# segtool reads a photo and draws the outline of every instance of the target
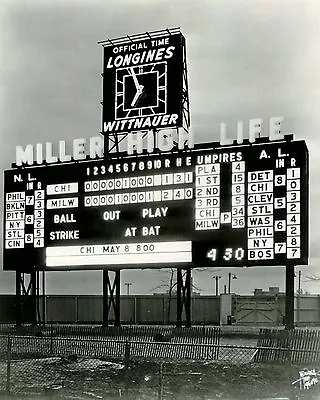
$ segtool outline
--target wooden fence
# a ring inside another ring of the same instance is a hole
[[[316,363],[320,362],[320,331],[316,330],[285,330],[261,329],[257,344],[258,350],[255,356],[255,361],[260,362],[274,361],[279,362],[291,362],[295,364]]]
[[[141,358],[145,359],[182,360],[218,360],[218,354],[219,346],[212,344],[207,344],[180,342],[160,342],[132,341],[105,339],[97,338],[85,339],[62,337],[56,337],[52,338],[44,337],[18,336],[11,336],[7,339],[10,341],[10,351],[11,357],[33,357],[52,356],[67,357],[71,358],[76,357],[93,357],[112,358],[124,360],[128,357],[136,359]]]
[[[17,327],[12,324],[0,324],[0,335],[23,335],[39,336],[67,337],[90,338],[94,337],[101,338],[105,338],[109,337],[113,339],[123,340],[152,341],[157,341],[161,342],[170,341],[195,341],[199,340],[204,344],[219,344],[221,331],[220,327],[210,327],[201,326],[186,328],[179,328],[171,326],[132,325],[123,325],[119,327],[107,326],[69,325],[49,324],[45,326],[25,326]]]
[[[53,327],[51,331],[35,331],[34,328],[12,331],[7,326],[7,333],[0,332],[0,352],[5,358],[9,353],[16,356],[65,356],[74,355],[90,357],[109,357],[124,358],[128,356],[136,358],[211,360],[225,363],[272,362],[314,366],[320,363],[320,331],[312,330],[297,330],[293,331],[266,329],[261,329],[257,344],[249,346],[220,344],[220,329],[207,327],[188,328],[156,327],[141,326],[114,328],[108,327],[104,329],[100,327],[96,328],[68,326]]]
[[[4,355],[8,352],[7,348],[9,340],[11,355],[56,355],[63,356],[74,354],[85,356],[116,357],[124,358],[129,352],[132,357],[183,359],[196,359],[200,360],[207,359],[213,360],[218,358],[220,338],[220,328],[214,327],[202,327],[180,328],[157,326],[93,327],[83,326],[53,326],[45,330],[41,330],[37,327],[25,327],[17,329],[13,326],[6,325],[0,331],[0,349]]]

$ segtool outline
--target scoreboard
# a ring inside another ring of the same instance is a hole
[[[308,151],[304,141],[279,141],[218,147],[216,142],[198,146],[192,149],[168,153],[133,156],[119,156],[112,158],[9,169],[4,174],[4,202],[3,269],[29,272],[32,268],[50,270],[81,269],[156,268],[171,266],[197,267],[210,266],[242,266],[295,265],[308,263]]]

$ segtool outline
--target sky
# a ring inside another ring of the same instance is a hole
[[[320,277],[320,233],[318,226],[320,219],[320,161],[319,157],[320,61],[319,43],[320,35],[320,1],[305,0],[170,0],[0,0],[0,128],[1,148],[0,167],[2,171],[9,168],[15,160],[15,146],[91,137],[99,134],[101,123],[102,77],[102,50],[97,41],[166,28],[180,27],[187,41],[187,55],[192,127],[196,143],[219,140],[219,124],[224,121],[231,129],[240,119],[246,123],[251,118],[263,118],[265,122],[272,116],[284,116],[283,133],[294,133],[297,140],[305,138],[310,154],[310,265],[295,268],[302,271],[302,289],[311,293],[320,294],[320,281],[309,280],[308,276]],[[220,287],[226,284],[229,271],[238,276],[232,283],[232,288],[236,293],[249,294],[256,288],[267,290],[269,286],[279,286],[283,292],[285,281],[285,269],[281,267],[259,267],[246,269],[239,268],[227,269],[193,270],[193,283],[201,294],[213,294],[215,287],[213,275],[221,276]],[[46,274],[47,294],[98,294],[102,292],[100,272],[51,272]],[[155,288],[165,290],[170,274],[165,271],[122,271],[121,292],[126,293],[125,282],[131,282],[130,294],[153,293]],[[0,271],[0,293],[14,293],[14,273]]]

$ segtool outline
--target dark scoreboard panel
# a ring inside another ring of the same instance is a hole
[[[89,268],[145,268],[177,265],[194,267],[211,266],[295,265],[308,263],[308,151],[304,141],[283,141],[214,148],[200,148],[167,154],[159,154],[60,164],[19,168],[5,171],[4,232],[4,269],[27,271],[33,268],[58,270]]]

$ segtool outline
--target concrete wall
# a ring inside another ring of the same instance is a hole
[[[295,320],[298,325],[313,325],[311,324],[317,325],[320,320],[320,296],[302,296],[295,298]]]
[[[220,300],[219,296],[201,296],[192,298],[192,319],[195,324],[204,324],[202,325],[211,324],[219,324],[220,318]]]
[[[101,295],[86,295],[79,296],[67,295],[65,296],[46,296],[46,321],[62,323],[82,323],[101,324],[103,317],[103,300]],[[271,326],[282,325],[285,312],[285,296],[281,295],[275,296],[232,296],[232,314],[237,325],[252,325]],[[131,296],[121,296],[121,322],[126,323],[174,324],[176,320],[176,299],[172,298],[169,303],[168,296],[154,295]],[[220,324],[220,296],[193,296],[192,301],[192,322],[197,325]],[[295,299],[295,318],[296,324],[305,325],[320,325],[320,296],[303,296]],[[0,323],[15,323],[15,295],[0,295]],[[27,306],[23,313],[28,314]],[[111,312],[110,319],[114,317]]]
[[[15,322],[15,297],[10,295],[0,295],[0,322],[3,323],[11,323]]]
[[[77,296],[47,296],[46,301],[46,321],[63,322],[68,323],[77,322]]]

